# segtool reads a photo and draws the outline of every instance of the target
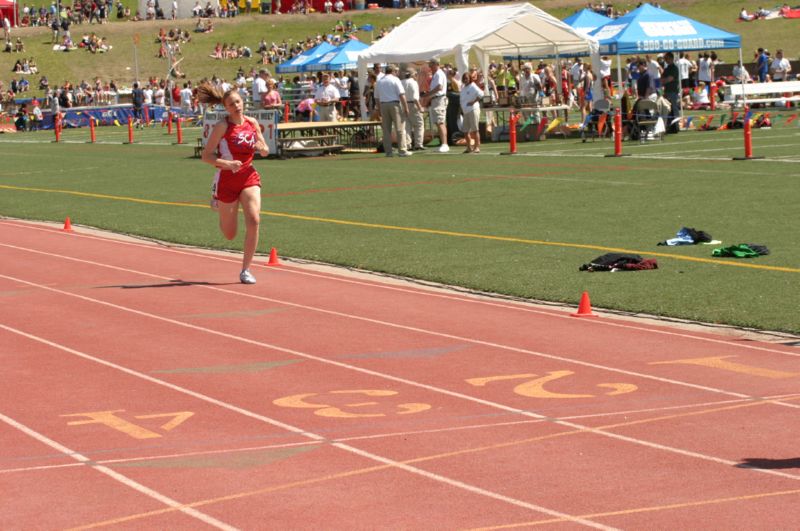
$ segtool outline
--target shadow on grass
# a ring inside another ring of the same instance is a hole
[[[179,279],[175,279],[168,282],[156,284],[124,285],[99,286],[98,288],[103,289],[109,288],[130,289],[161,288],[168,288],[194,286],[222,286],[235,284],[239,284],[239,282],[218,283],[201,281],[184,281]]]
[[[799,458],[779,459],[755,458],[745,458],[742,462],[737,464],[736,467],[741,468],[772,469],[781,469],[800,468],[800,456]]]

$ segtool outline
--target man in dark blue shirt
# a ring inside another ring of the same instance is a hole
[[[639,98],[646,98],[650,95],[651,85],[650,80],[650,76],[647,71],[647,64],[644,60],[640,60],[638,64],[639,73],[639,77],[637,81],[637,94]]]
[[[766,82],[766,78],[769,70],[769,62],[770,64],[768,53],[764,48],[758,48],[757,66],[759,82]]]

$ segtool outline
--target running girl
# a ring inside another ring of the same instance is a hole
[[[244,104],[235,87],[223,93],[220,88],[205,83],[198,86],[198,97],[201,103],[212,105],[222,104],[228,113],[226,119],[216,124],[203,151],[202,160],[218,169],[214,179],[212,206],[216,202],[221,232],[229,240],[234,239],[237,233],[239,204],[241,204],[245,221],[245,232],[244,251],[240,281],[245,284],[256,284],[256,278],[248,271],[258,244],[261,200],[259,173],[252,167],[253,154],[257,151],[264,157],[270,153],[256,120],[243,114]]]

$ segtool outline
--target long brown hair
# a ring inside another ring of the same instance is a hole
[[[218,105],[222,105],[229,96],[237,90],[233,88],[223,92],[221,88],[206,81],[200,84],[197,89],[197,96],[199,101],[204,104]]]

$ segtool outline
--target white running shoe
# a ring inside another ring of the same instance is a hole
[[[244,269],[240,274],[240,282],[244,284],[255,284],[256,282],[256,278],[248,271],[250,270]]]
[[[438,152],[443,153],[449,152],[450,150],[449,146],[447,144],[443,144],[438,148]]]
[[[399,154],[400,157],[408,157],[413,155],[414,154],[409,151],[403,151],[399,152]]]

